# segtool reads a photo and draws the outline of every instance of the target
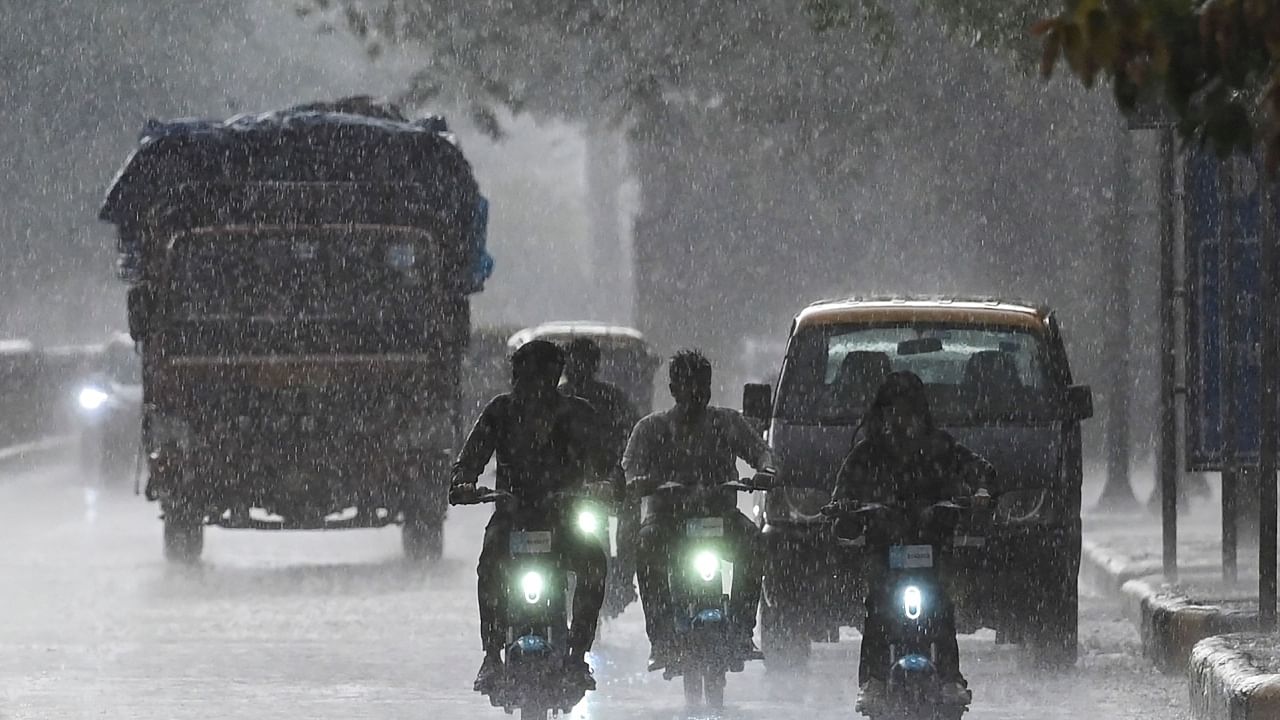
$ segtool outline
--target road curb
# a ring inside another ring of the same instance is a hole
[[[1082,553],[1079,575],[1081,580],[1091,589],[1101,593],[1107,597],[1118,600],[1123,599],[1123,585],[1130,580],[1153,574],[1160,569],[1146,564],[1136,564],[1098,544],[1086,539],[1082,543]]]
[[[1170,590],[1159,575],[1127,581],[1123,586],[1125,613],[1140,629],[1144,656],[1151,660],[1161,670],[1169,673],[1186,672],[1193,648],[1203,640],[1217,635],[1254,631],[1257,626],[1257,615],[1253,612],[1197,603]]]
[[[1199,641],[1192,650],[1187,668],[1190,696],[1193,716],[1199,720],[1275,720],[1280,717],[1280,675],[1260,669],[1241,648],[1242,641],[1261,636],[1246,633],[1214,637]]]
[[[17,444],[6,447],[0,448],[0,467],[7,468],[22,464],[37,462],[66,450],[75,439],[71,436],[53,436],[30,442]]]

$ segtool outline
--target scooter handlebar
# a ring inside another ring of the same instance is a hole
[[[463,487],[452,488],[449,493],[449,504],[454,505],[474,505],[497,502],[514,497],[510,492],[482,487],[475,487],[461,486]]]

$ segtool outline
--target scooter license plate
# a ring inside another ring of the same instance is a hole
[[[552,544],[552,533],[548,531],[515,531],[510,534],[510,551],[513,555],[532,554],[545,554],[551,552]]]
[[[724,518],[715,517],[713,518],[691,518],[686,521],[686,535],[690,537],[706,538],[711,537],[724,537]]]
[[[932,545],[902,545],[900,546],[891,546],[889,550],[889,564],[891,569],[902,569],[931,568],[934,564]]]

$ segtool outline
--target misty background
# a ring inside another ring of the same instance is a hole
[[[663,97],[661,106],[622,118],[617,108],[554,100],[477,117],[464,84],[411,111],[448,116],[491,204],[490,247],[498,266],[473,308],[476,324],[528,324],[551,319],[592,319],[636,324],[665,352],[685,344],[702,345],[721,366],[731,364],[744,335],[781,340],[794,313],[811,300],[849,294],[905,293],[993,295],[1045,302],[1058,309],[1079,382],[1093,383],[1100,417],[1109,391],[1103,334],[1114,302],[1108,275],[1119,265],[1130,272],[1134,323],[1125,346],[1133,355],[1136,453],[1150,449],[1156,368],[1154,138],[1133,132],[1123,141],[1109,96],[1060,82],[1043,82],[1004,54],[944,32],[927,12],[912,8],[899,17],[900,33],[890,45],[810,37],[794,27],[796,50],[768,68],[787,72],[757,79],[751,65],[725,65],[736,98]],[[365,44],[337,25],[297,14],[293,0],[221,0],[165,4],[150,0],[0,0],[0,55],[7,72],[0,109],[1,334],[49,344],[94,342],[124,326],[124,287],[114,276],[114,236],[95,216],[102,194],[149,117],[224,116],[355,94],[395,97],[419,82],[430,53],[409,43],[388,47],[374,61]],[[1117,142],[1132,143],[1133,192],[1126,215],[1114,203]],[[1089,454],[1098,455],[1101,421],[1089,425]]]

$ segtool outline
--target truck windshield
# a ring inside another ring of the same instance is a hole
[[[914,324],[909,326],[835,325],[798,331],[789,347],[779,394],[778,414],[782,419],[797,422],[852,424],[858,422],[872,402],[880,384],[889,372],[905,370],[916,373],[925,383],[935,420],[940,424],[964,424],[1009,419],[1048,419],[1053,416],[1057,394],[1051,386],[1047,366],[1047,347],[1042,337],[1022,329]]]
[[[170,256],[174,318],[184,320],[250,319],[275,321],[360,320],[420,314],[436,284],[435,248],[428,233],[417,229],[376,226],[207,228],[176,237]]]

